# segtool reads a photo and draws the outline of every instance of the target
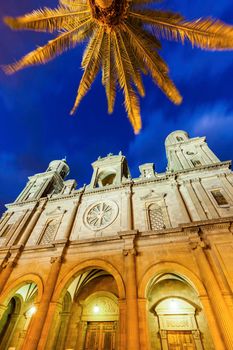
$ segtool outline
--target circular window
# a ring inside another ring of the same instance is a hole
[[[106,227],[112,223],[116,218],[118,213],[118,207],[116,203],[111,201],[102,201],[91,205],[86,211],[84,217],[84,222],[87,227],[92,229],[93,230],[97,230],[102,229]]]

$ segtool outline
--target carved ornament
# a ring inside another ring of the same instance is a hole
[[[83,221],[84,220],[85,225],[92,230],[99,230],[104,228],[110,225],[116,218],[118,214],[119,209],[116,203],[112,201],[102,201],[95,203],[88,207],[84,215]]]

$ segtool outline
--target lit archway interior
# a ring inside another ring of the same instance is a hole
[[[18,350],[22,349],[23,345],[29,325],[33,316],[36,311],[35,301],[37,297],[38,291],[37,285],[32,282],[30,283],[26,283],[17,290],[11,297],[7,305],[5,310],[2,314],[0,322],[0,350],[12,349],[16,349]]]
[[[46,349],[60,350],[64,349],[107,350],[117,350],[119,342],[118,331],[119,322],[118,293],[117,285],[113,276],[104,270],[98,269],[91,269],[81,273],[72,280],[69,285],[54,318],[48,341],[46,345]]]
[[[214,349],[213,343],[210,334],[204,312],[196,291],[185,279],[175,274],[165,274],[156,277],[152,280],[148,289],[148,321],[150,341],[152,350],[172,350],[177,349],[181,350],[185,349],[194,350],[210,350]]]

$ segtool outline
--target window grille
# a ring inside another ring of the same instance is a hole
[[[52,243],[50,242],[53,241],[55,235],[56,229],[58,224],[56,220],[53,220],[48,223],[43,235],[43,236],[40,242],[41,245],[46,244]]]
[[[149,209],[149,213],[150,229],[153,230],[158,230],[165,229],[166,227],[164,222],[164,218],[163,215],[162,210],[160,207],[156,208],[153,206],[152,205]]]

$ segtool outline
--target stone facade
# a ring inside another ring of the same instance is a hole
[[[97,159],[93,164],[93,174],[89,185],[76,189],[76,180],[64,180],[70,170],[65,160],[51,162],[47,170],[30,178],[25,188],[13,204],[8,204],[0,222],[0,257],[1,261],[0,284],[0,350],[52,350],[168,350],[175,349],[210,350],[233,350],[233,336],[233,177],[229,161],[221,162],[209,148],[203,137],[191,138],[183,131],[175,131],[168,136],[165,143],[168,165],[165,173],[157,173],[152,163],[140,165],[140,177],[132,179],[126,159],[121,153]]]

